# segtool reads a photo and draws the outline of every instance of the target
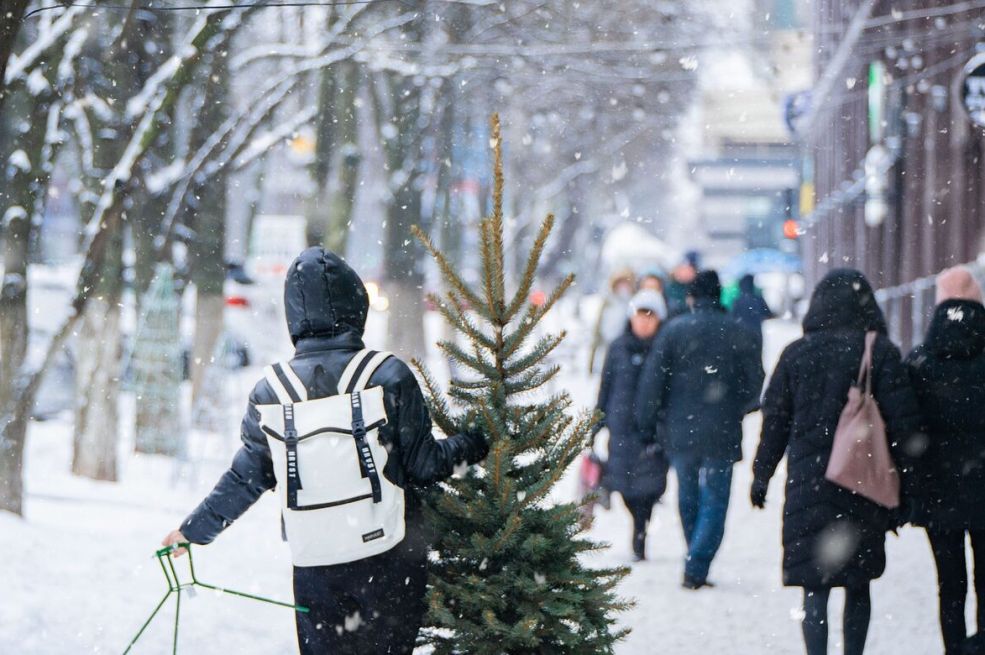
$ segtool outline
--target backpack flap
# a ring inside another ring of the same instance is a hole
[[[299,441],[303,441],[318,434],[334,433],[340,435],[352,435],[352,414],[350,398],[348,394],[339,396],[330,396],[294,404],[294,421]],[[387,423],[387,417],[383,397],[383,387],[374,387],[360,392],[363,418],[367,433]],[[264,404],[255,406],[260,414],[260,427],[269,436],[278,441],[284,441],[283,404]]]

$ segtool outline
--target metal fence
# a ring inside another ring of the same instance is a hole
[[[886,288],[876,291],[876,299],[885,314],[890,338],[905,352],[922,341],[934,312],[935,304],[935,285],[936,275],[930,275],[899,286]],[[985,283],[985,254],[977,260],[965,265],[981,284]]]

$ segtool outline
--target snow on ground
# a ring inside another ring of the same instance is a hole
[[[162,574],[152,554],[162,536],[179,522],[208,490],[236,447],[236,435],[195,435],[190,451],[206,457],[197,470],[176,470],[171,459],[127,455],[122,482],[110,485],[70,476],[71,417],[33,424],[28,444],[26,516],[23,520],[0,512],[0,653],[48,655],[121,652],[166,590]],[[736,466],[732,503],[724,544],[710,574],[717,588],[693,592],[681,590],[683,540],[678,523],[673,479],[649,529],[648,561],[634,566],[619,592],[637,603],[621,620],[634,631],[616,651],[622,655],[713,653],[802,653],[799,629],[800,591],[780,587],[780,523],[782,484],[779,477],[772,482],[766,511],[753,511],[749,505],[750,462],[758,432],[759,416],[748,418],[744,446],[747,459]],[[875,585],[869,653],[939,653],[934,567],[923,533],[905,528],[899,537],[888,536],[888,570]],[[195,550],[197,573],[206,582],[285,600],[291,597],[289,552],[280,538],[276,497],[267,493],[256,507],[223,534],[215,544]],[[182,600],[181,652],[294,653],[292,611],[211,592]],[[616,497],[611,511],[599,511],[591,536],[612,543],[612,549],[596,556],[599,564],[624,564],[630,561],[630,520]],[[171,600],[134,649],[135,655],[170,652],[174,608]],[[796,328],[776,321],[766,335],[772,361],[782,344],[796,336]],[[591,405],[596,391],[590,380],[569,376],[577,403]],[[244,371],[232,394],[244,397],[257,370]],[[840,617],[841,596],[833,595],[832,616]],[[569,476],[561,493],[574,494],[574,480]],[[835,619],[832,645],[838,645],[840,622]]]

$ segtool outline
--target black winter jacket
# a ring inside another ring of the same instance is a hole
[[[816,291],[804,326],[805,336],[786,347],[772,376],[763,400],[763,429],[752,472],[759,483],[767,485],[783,455],[787,454],[787,476],[783,526],[783,584],[811,588],[860,585],[880,576],[885,568],[885,532],[893,526],[891,512],[824,479],[836,426],[858,372],[867,328],[880,331],[873,353],[873,392],[886,426],[893,456],[903,475],[904,496],[912,481],[906,449],[921,425],[916,401],[898,350],[885,335],[885,325],[867,283],[860,274],[836,270],[833,289],[824,289],[824,280]],[[852,297],[845,298],[845,290],[864,298],[864,312]]]
[[[629,329],[609,346],[602,374],[597,407],[604,415],[601,425],[609,428],[609,458],[606,465],[603,483],[607,489],[621,493],[624,498],[660,497],[666,487],[667,463],[663,453],[658,451],[653,434],[644,434],[637,429],[635,406],[639,376],[654,339],[640,340]]]
[[[741,460],[742,417],[755,408],[762,386],[764,375],[759,351],[751,336],[714,301],[698,300],[691,313],[674,319],[661,331],[649,354],[640,378],[636,404],[638,428],[646,434],[656,434],[658,417],[664,415],[666,449],[669,455],[686,454],[732,462]]]
[[[950,299],[937,307],[924,342],[910,353],[906,360],[910,376],[919,401],[928,435],[928,449],[918,468],[920,475],[920,501],[916,504],[915,523],[936,530],[985,530],[985,384],[985,307],[974,301]]]
[[[285,287],[285,306],[289,331],[296,347],[295,355],[290,364],[312,399],[335,394],[337,381],[350,358],[363,347],[361,336],[368,309],[368,300],[361,280],[340,258],[317,247],[303,252],[288,271]],[[463,462],[473,463],[485,456],[486,446],[481,436],[459,435],[440,440],[433,438],[431,421],[419,386],[407,364],[392,356],[380,366],[370,379],[369,386],[383,386],[387,424],[379,428],[379,437],[388,447],[390,454],[384,473],[391,482],[407,490],[407,512],[415,512],[418,505],[413,493],[414,485],[426,485],[450,476],[455,466]],[[191,543],[207,544],[248,509],[263,492],[273,488],[276,482],[266,435],[261,431],[256,405],[278,403],[276,395],[264,379],[252,391],[241,429],[242,448],[236,453],[230,467],[211,492],[181,525],[181,531]],[[412,530],[417,519],[407,518],[408,531]]]

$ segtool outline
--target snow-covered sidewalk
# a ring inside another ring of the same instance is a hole
[[[0,514],[0,653],[37,654],[120,653],[165,591],[163,576],[152,554],[162,536],[174,527],[208,490],[236,446],[236,436],[207,437],[210,455],[191,482],[174,479],[171,460],[147,456],[128,457],[122,483],[106,485],[70,476],[71,428],[66,419],[34,424],[29,438],[26,519]],[[802,653],[799,630],[800,592],[780,587],[780,519],[783,483],[774,479],[765,511],[752,511],[748,501],[750,462],[760,425],[758,414],[746,421],[745,460],[737,466],[733,484],[733,499],[724,544],[710,574],[717,587],[690,593],[679,588],[684,544],[677,518],[674,482],[658,507],[649,534],[649,561],[636,565],[620,590],[638,604],[621,619],[634,630],[617,652],[627,655],[710,653]],[[888,571],[875,585],[869,653],[940,653],[937,623],[934,566],[923,532],[910,528],[888,539]],[[213,545],[195,550],[197,573],[207,582],[282,599],[291,598],[289,553],[280,538],[276,497],[270,493]],[[219,598],[209,592],[182,604],[181,652],[294,653],[293,616],[288,610],[233,597]],[[613,548],[597,556],[599,564],[621,564],[630,562],[630,520],[616,497],[611,511],[600,511],[591,536],[613,543]],[[169,652],[174,606],[167,607],[133,650],[136,655]],[[768,341],[772,357],[796,332],[781,325]],[[586,380],[573,388],[578,404],[590,404],[594,391]],[[560,493],[574,493],[574,480],[568,479]],[[832,644],[838,644],[839,622],[835,620]],[[840,617],[840,596],[836,593],[833,611]]]

